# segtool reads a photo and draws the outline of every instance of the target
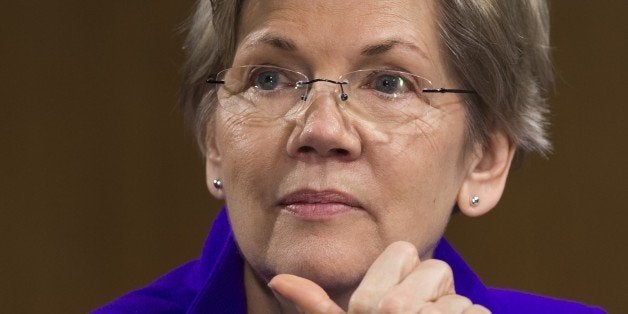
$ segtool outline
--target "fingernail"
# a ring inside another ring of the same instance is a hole
[[[271,280],[270,283],[269,281],[267,285],[270,289],[275,290],[273,288],[273,284]]]

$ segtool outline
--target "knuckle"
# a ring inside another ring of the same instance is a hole
[[[404,293],[397,293],[392,295],[388,294],[381,299],[377,307],[377,313],[405,313],[410,310],[411,298],[410,296]]]
[[[436,275],[438,279],[445,280],[453,280],[453,272],[450,266],[446,262],[439,260],[434,259],[430,259],[423,262],[424,267],[429,267],[432,273]]]
[[[442,294],[455,293],[453,271],[449,265],[445,262],[440,260],[431,259],[423,262],[421,266],[422,266],[429,270],[431,275],[436,285],[435,287],[438,294]]]
[[[398,241],[391,244],[390,247],[392,249],[398,254],[400,254],[408,256],[418,256],[418,252],[415,246],[412,244],[408,242],[404,241]]]
[[[466,307],[470,307],[474,305],[473,304],[471,300],[465,297],[456,295],[458,296],[457,297],[455,301],[462,306]]]
[[[470,307],[469,307],[463,311],[463,314],[490,314],[491,312],[491,311],[484,307],[480,305],[474,305]]]
[[[419,312],[421,314],[441,314],[445,313],[445,311],[438,307],[432,304],[430,305],[428,305],[420,309]]]
[[[373,308],[372,304],[375,299],[375,295],[374,292],[367,290],[359,290],[354,293],[351,297],[349,303],[350,313],[367,313],[372,312]]]

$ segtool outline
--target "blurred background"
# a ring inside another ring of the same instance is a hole
[[[182,58],[180,25],[193,9],[193,1],[64,1],[6,1],[1,5],[0,48],[0,238],[0,311],[7,313],[84,313],[127,291],[144,285],[168,270],[198,256],[218,205],[205,189],[203,162],[191,136],[185,130],[176,103]],[[628,136],[626,100],[628,36],[628,3],[624,1],[552,1],[552,33],[558,85],[551,96],[554,152],[548,159],[533,157],[512,174],[503,201],[490,215],[477,219],[455,217],[446,235],[488,285],[513,288],[600,305],[617,314],[624,309],[628,271],[623,262],[627,257],[628,221],[626,213]]]

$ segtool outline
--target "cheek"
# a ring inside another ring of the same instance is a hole
[[[272,210],[276,204],[272,203],[275,187],[279,185],[280,176],[276,175],[285,149],[282,139],[285,135],[285,128],[279,122],[252,119],[245,117],[226,116],[226,114],[217,115],[217,144],[221,157],[220,174],[223,178],[225,199],[229,212],[229,217],[238,243],[248,261],[264,259],[260,255],[267,249],[268,241],[271,235],[276,215]]]
[[[222,172],[226,183],[225,192],[229,193],[229,186],[237,190],[233,191],[232,196],[243,197],[249,195],[245,191],[254,192],[261,186],[260,182],[268,182],[283,151],[282,138],[286,132],[275,122],[251,119],[247,117],[237,117],[231,116],[223,119],[219,126],[218,137],[218,146],[222,159]]]
[[[462,161],[463,131],[464,116],[457,111],[452,113],[442,112],[436,110],[426,119],[418,119],[399,128],[391,131],[373,132],[373,128],[369,129],[369,136],[364,136],[366,156],[370,168],[374,171],[374,175],[395,193],[402,199],[412,198],[418,195],[431,195],[434,199],[440,194],[434,193],[451,186],[460,177]]]
[[[379,203],[386,206],[375,213],[387,240],[408,240],[416,245],[423,257],[429,256],[431,249],[443,233],[461,184],[464,171],[461,161],[464,129],[460,126],[465,118],[455,115],[452,123],[425,121],[417,122],[410,128],[414,131],[398,132],[388,138],[387,142],[372,143],[367,146],[380,148],[372,150],[368,160],[374,172],[375,184],[381,196]]]

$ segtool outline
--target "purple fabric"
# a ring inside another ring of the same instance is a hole
[[[246,302],[243,281],[243,259],[239,252],[228,219],[226,211],[224,207],[214,221],[212,228],[204,246],[201,258],[183,265],[160,278],[146,287],[129,293],[92,312],[96,314],[117,313],[240,313],[246,313]],[[486,288],[469,267],[447,242],[443,238],[435,249],[434,258],[447,262],[453,270],[455,282],[456,292],[469,298],[473,303],[482,305],[488,308],[494,313],[605,313],[602,309],[574,302],[556,299],[504,289]]]

